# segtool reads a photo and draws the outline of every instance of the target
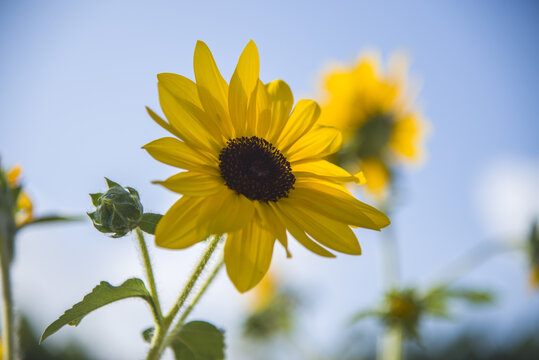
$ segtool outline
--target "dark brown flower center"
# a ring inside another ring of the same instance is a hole
[[[266,202],[271,201],[275,202],[283,197],[287,197],[295,182],[295,178],[291,171],[290,164],[280,151],[267,141],[256,136],[235,138],[228,141],[226,146],[221,151],[219,155],[219,166],[221,175],[228,187],[252,200],[262,201]]]

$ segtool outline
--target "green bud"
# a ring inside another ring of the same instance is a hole
[[[124,236],[139,225],[143,215],[143,208],[138,193],[135,189],[128,187],[123,187],[105,177],[109,188],[106,193],[89,194],[95,207],[95,211],[88,214],[97,230],[104,233],[114,233],[111,237],[116,238]]]

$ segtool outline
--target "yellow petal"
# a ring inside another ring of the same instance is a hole
[[[276,204],[271,206],[274,207],[276,213],[280,219],[285,225],[289,233],[302,245],[309,250],[321,256],[326,257],[335,257],[335,255],[328,251],[324,248],[313,241],[305,234],[305,231],[288,216],[289,214],[281,208],[280,204]]]
[[[348,173],[346,170],[325,160],[314,160],[316,161],[303,162],[292,165],[293,174],[298,178],[309,178],[322,179],[341,184],[351,182],[360,183],[361,179]]]
[[[332,127],[319,126],[312,129],[291,146],[287,153],[287,158],[291,163],[311,158],[323,158],[336,152],[341,148],[342,142],[342,134],[340,130]]]
[[[151,118],[159,125],[174,135],[180,139],[182,135],[172,126],[166,121],[163,119],[152,110],[148,107],[146,107],[146,109]]]
[[[200,100],[205,110],[218,121],[226,132],[224,134],[226,138],[230,138],[234,137],[233,131],[228,112],[228,85],[221,75],[218,69],[210,50],[204,42],[198,41],[195,48],[194,59],[194,71]]]
[[[148,151],[149,154],[157,160],[166,164],[180,168],[190,170],[200,170],[212,173],[218,166],[218,162],[216,158],[210,154],[201,152],[194,149],[188,145],[174,138],[168,137],[164,137],[153,141],[143,146],[144,149]]]
[[[247,225],[251,220],[254,214],[254,203],[246,197],[228,189],[225,185],[219,195],[209,198],[201,208],[200,225],[208,229],[209,233],[214,234],[222,234],[236,231]]]
[[[271,120],[267,136],[270,143],[275,144],[280,134],[288,119],[294,103],[294,99],[291,91],[288,85],[283,80],[276,80],[267,84],[266,87],[267,93],[269,97],[271,109]]]
[[[288,257],[292,257],[288,249],[287,237],[286,232],[286,228],[272,208],[269,204],[261,202],[255,202],[255,210],[261,220],[260,222],[260,226],[274,234],[278,241],[282,244],[286,251]]]
[[[321,244],[332,249],[346,254],[357,255],[361,255],[361,249],[356,237],[351,229],[340,221],[332,220],[325,216],[310,210],[308,207],[299,206],[289,200],[285,199],[280,202],[280,207],[288,216],[314,239]]]
[[[30,198],[25,192],[21,191],[17,199],[16,208],[15,220],[17,227],[21,227],[30,221],[34,218],[33,209],[33,204]],[[9,173],[8,176],[9,178]]]
[[[179,134],[180,139],[193,146],[210,151],[215,151],[222,148],[223,142],[220,142],[220,137],[216,137],[209,132],[207,127],[203,125],[196,115],[196,107],[180,98],[176,97],[159,81],[158,86],[160,103],[163,111],[170,124]]]
[[[259,55],[255,43],[251,40],[244,49],[239,59],[237,66],[231,79],[228,97],[228,101],[231,120],[236,131],[236,136],[244,136],[246,132],[248,122],[255,122],[254,116],[249,116],[248,111],[251,99],[256,98],[256,89],[259,78]]]
[[[217,118],[214,117],[205,112],[199,98],[197,87],[195,83],[189,79],[179,75],[170,73],[163,73],[157,75],[160,86],[169,91],[178,103],[178,105],[183,107],[183,111],[188,113],[188,116],[197,120],[206,131],[210,135],[214,136],[217,143],[222,147],[224,143],[222,134],[225,130],[222,123],[217,121]],[[183,115],[179,115],[180,120],[184,123]],[[220,131],[214,131],[217,127]]]
[[[366,187],[369,192],[376,197],[382,199],[387,195],[388,186],[391,180],[391,175],[386,165],[377,158],[364,158],[361,162],[361,167],[364,173],[364,176],[366,180]]]
[[[257,225],[253,220],[250,224],[241,230],[231,233],[226,240],[225,247],[225,262],[228,275],[235,286],[242,293],[248,291],[260,282],[269,269],[272,257],[275,238],[271,233]]]
[[[390,221],[388,217],[378,210],[356,199],[341,186],[320,180],[316,182],[297,181],[295,185],[295,189],[290,192],[289,197],[290,200],[309,208],[336,221],[349,225],[371,229],[378,230],[389,225]]]
[[[172,249],[182,249],[193,245],[205,239],[209,234],[204,232],[202,227],[198,226],[197,217],[200,206],[204,199],[199,197],[195,198],[184,196],[174,204],[161,219],[157,224],[155,236],[156,245],[162,247]]]
[[[224,180],[217,173],[215,174],[202,173],[193,171],[189,171],[185,172],[181,172],[168,178],[167,180],[153,182],[159,184],[172,191],[192,197],[207,196],[214,196],[219,194],[223,190]]]
[[[422,141],[427,131],[427,125],[421,118],[419,113],[411,113],[400,118],[395,122],[390,141],[390,145],[396,153],[402,156],[403,158],[414,161],[420,160],[422,156]]]
[[[19,182],[19,178],[22,171],[21,167],[19,166],[15,166],[9,170],[7,174],[7,179],[8,183],[11,187],[15,187]]]
[[[267,134],[269,130],[271,123],[272,118],[271,107],[270,99],[266,88],[263,83],[259,80],[257,87],[256,108],[257,115],[256,128],[255,135],[261,138],[267,138]]]
[[[183,76],[177,74],[169,73],[161,73],[157,75],[157,77],[159,82],[166,88],[176,97],[183,100],[188,102],[202,109],[202,105],[199,99],[197,87],[195,83],[191,80]]]
[[[281,151],[285,151],[310,130],[317,120],[320,114],[320,107],[315,101],[309,100],[300,100],[296,105],[293,111],[281,132],[280,136],[277,142],[278,146]]]

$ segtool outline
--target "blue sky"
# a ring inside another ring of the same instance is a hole
[[[144,105],[159,110],[155,74],[162,72],[175,72],[192,78],[192,53],[197,39],[207,42],[226,80],[230,77],[238,57],[248,40],[254,39],[260,51],[262,81],[280,78],[289,83],[297,99],[317,96],[317,77],[329,62],[352,62],[363,49],[378,49],[385,58],[395,50],[404,49],[412,56],[411,74],[423,83],[417,102],[433,126],[424,167],[403,173],[402,186],[405,194],[393,217],[393,229],[399,241],[403,282],[416,283],[430,279],[437,269],[482,241],[522,234],[522,226],[496,227],[504,222],[523,224],[537,214],[538,169],[539,69],[539,9],[536,2],[470,1],[429,2],[425,1],[320,1],[134,2],[4,1],[0,3],[0,149],[3,164],[23,164],[26,185],[39,213],[54,211],[77,214],[90,209],[88,193],[104,189],[103,175],[138,189],[147,209],[163,213],[177,197],[149,182],[170,176],[175,170],[151,159],[140,146],[166,134],[146,116]],[[33,315],[41,329],[100,281],[120,282],[132,275],[142,276],[132,241],[108,239],[95,232],[88,223],[30,229],[20,236],[14,276],[19,307]],[[358,233],[365,254],[358,258],[343,256],[333,261],[319,259],[296,246],[293,260],[285,260],[282,249],[276,249],[274,269],[311,296],[314,318],[310,327],[314,339],[322,338],[323,328],[338,332],[348,314],[377,300],[381,288],[379,236],[364,231]],[[522,321],[539,318],[538,297],[527,289],[524,258],[509,254],[491,261],[470,274],[466,283],[493,288],[501,293],[497,308],[465,314],[462,324],[484,323],[500,332]],[[151,321],[139,303],[128,303],[89,316],[78,329],[63,329],[51,344],[71,337],[95,346],[102,356],[125,358],[142,357],[144,350],[137,334]],[[194,314],[229,329],[229,338],[239,335],[234,327],[246,301],[222,275]],[[181,253],[152,248],[162,289],[171,300],[201,248],[196,247]],[[430,324],[441,331],[452,331],[460,325]],[[231,338],[229,349],[235,355],[240,347]],[[322,347],[331,347],[331,339],[322,339]],[[512,188],[523,190],[500,197]],[[123,345],[109,346],[110,338]],[[113,326],[103,327],[113,317]]]

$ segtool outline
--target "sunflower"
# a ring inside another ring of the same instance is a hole
[[[15,222],[17,227],[21,227],[31,221],[34,217],[33,208],[33,204],[30,198],[24,191],[20,191],[17,198],[16,203],[15,210]],[[9,186],[13,188],[20,186],[20,176],[22,171],[20,166],[15,166],[9,170],[6,176],[7,181]]]
[[[391,222],[382,212],[357,200],[342,185],[361,180],[322,158],[339,150],[342,135],[336,128],[317,125],[320,109],[317,103],[311,100],[299,100],[293,110],[294,100],[290,88],[280,79],[264,85],[259,78],[259,55],[255,43],[250,41],[242,53],[229,84],[223,79],[206,44],[198,41],[194,53],[194,71],[196,83],[180,75],[165,73],[157,75],[160,104],[167,121],[148,108],[149,116],[176,137],[159,138],[143,147],[156,160],[185,170],[157,183],[172,191],[183,195],[165,214],[156,228],[155,241],[158,246],[173,249],[183,249],[202,241],[212,234],[227,234],[224,251],[226,269],[231,281],[241,293],[255,286],[269,269],[276,239],[288,251],[287,232],[308,249],[321,256],[335,257],[327,248],[347,254],[360,255],[361,248],[351,227],[360,227],[379,230]]]
[[[343,67],[327,72],[324,76],[325,98],[322,103],[322,115],[319,123],[337,127],[343,131],[344,139],[343,147],[336,158],[340,165],[362,168],[367,180],[366,186],[370,193],[383,197],[393,178],[392,169],[395,164],[406,162],[416,162],[422,158],[423,152],[421,148],[426,128],[426,123],[419,112],[410,108],[413,100],[406,94],[406,66],[403,58],[396,56],[391,59],[388,73],[384,73],[380,68],[380,62],[376,56],[362,56],[354,66]]]

